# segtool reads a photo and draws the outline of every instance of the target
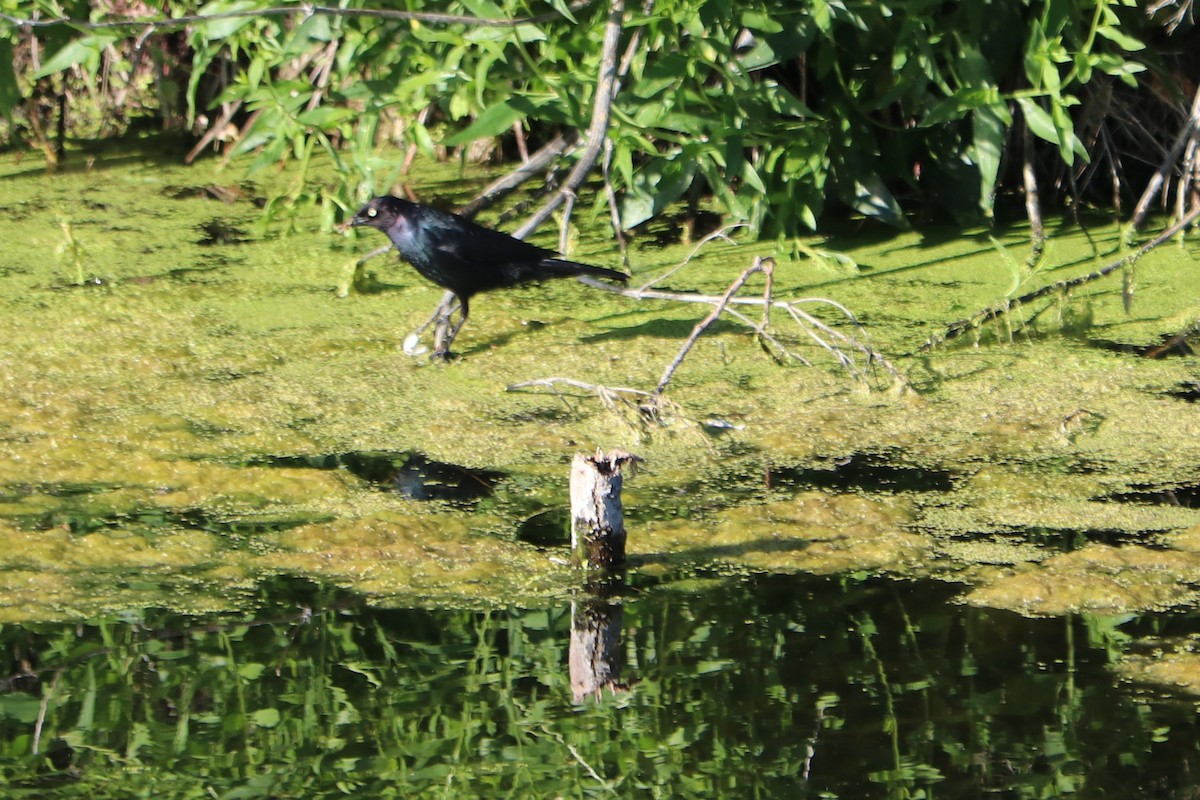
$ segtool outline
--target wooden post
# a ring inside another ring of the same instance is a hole
[[[599,451],[593,456],[576,455],[573,461],[570,477],[571,523],[571,551],[589,568],[607,569],[621,565],[625,560],[626,533],[623,521],[623,508],[621,498],[622,481],[621,470],[625,464],[640,461],[638,457],[615,449],[606,455]]]

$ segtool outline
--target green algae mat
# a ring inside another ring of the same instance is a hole
[[[821,321],[885,355],[900,377],[858,358],[856,379],[786,315],[775,315],[773,334],[812,366],[776,363],[744,324],[725,317],[702,335],[667,387],[668,412],[650,419],[633,404],[560,383],[513,391],[514,384],[555,379],[651,391],[709,305],[622,297],[569,281],[480,295],[448,365],[405,355],[400,345],[442,295],[389,253],[355,275],[354,262],[382,240],[317,232],[316,214],[286,236],[260,228],[259,189],[211,167],[182,168],[143,153],[101,151],[56,175],[8,155],[0,160],[5,246],[0,254],[0,503],[0,622],[61,621],[154,606],[191,614],[233,609],[267,577],[297,576],[355,591],[379,605],[488,607],[570,596],[582,582],[560,543],[569,460],[575,453],[620,446],[646,462],[625,485],[631,567],[650,575],[680,570],[877,574],[948,581],[968,603],[1048,616],[1077,611],[1114,614],[1188,605],[1200,586],[1200,368],[1185,339],[1170,339],[1200,319],[1200,280],[1194,243],[1167,243],[1121,274],[1042,301],[928,351],[921,347],[956,320],[1039,286],[1090,272],[1123,255],[1120,228],[1100,217],[1052,229],[1045,261],[1030,269],[1026,230],[929,229],[903,235],[854,225],[778,253],[776,244],[715,240],[703,246],[659,245],[653,231],[634,237],[629,253],[635,286],[677,269],[656,288],[719,295],[758,256],[776,256],[774,298],[833,300],[856,315],[858,329],[828,303],[805,304]],[[422,200],[458,202],[487,177],[441,167],[413,182]],[[572,258],[620,267],[611,233],[585,216]],[[479,492],[433,491],[450,474]]]

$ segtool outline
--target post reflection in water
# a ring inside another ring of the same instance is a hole
[[[623,613],[617,595],[625,580],[619,575],[610,575],[606,579],[590,583],[585,589],[587,596],[571,603],[571,619],[569,653],[569,677],[574,699],[577,703],[589,697],[598,697],[605,689],[616,693],[627,689],[620,681],[620,650]]]
[[[1195,796],[1200,747],[1194,703],[1118,684],[1108,667],[1121,639],[1151,626],[1157,635],[1195,636],[1200,620],[1182,615],[1151,620],[1025,619],[1016,615],[953,605],[954,587],[846,577],[766,576],[736,579],[694,574],[656,582],[631,574],[629,587],[607,584],[572,604],[521,610],[374,609],[327,590],[284,580],[264,587],[257,611],[243,619],[191,619],[159,611],[138,619],[0,627],[0,646],[10,660],[0,688],[0,781],[14,797],[196,797],[263,798],[504,796],[873,797]]]

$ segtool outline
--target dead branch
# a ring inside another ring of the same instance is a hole
[[[1158,169],[1147,185],[1135,208],[1129,226],[1130,231],[1136,231],[1141,227],[1149,211],[1150,205],[1162,189],[1167,176],[1177,163],[1181,153],[1188,142],[1194,140],[1200,125],[1200,88],[1198,88],[1193,98],[1191,109],[1188,117]]]
[[[1119,270],[1129,268],[1149,252],[1188,228],[1200,215],[1200,204],[1196,204],[1183,218],[1135,251],[1116,259],[1100,269],[1079,277],[1055,282],[1015,298],[1011,298],[978,312],[970,317],[950,323],[940,336],[932,337],[919,347],[920,352],[928,351],[937,345],[955,338],[991,320],[1007,316],[1011,309],[1050,295],[1063,293],[1111,274]]]
[[[728,243],[733,243],[729,234],[741,227],[748,227],[748,223],[738,222],[723,227],[708,234],[696,244],[682,262],[661,275],[642,285],[638,292],[649,290],[653,286],[663,281],[688,265],[704,246],[718,238]]]
[[[457,212],[463,217],[472,218],[539,174],[575,145],[578,140],[578,131],[570,130],[559,134],[531,155],[521,166],[491,183]]]
[[[565,18],[557,11],[534,16],[511,18],[488,18],[432,12],[422,12],[385,9],[349,8],[314,5],[298,5],[263,9],[235,10],[205,14],[182,15],[177,17],[141,18],[136,17],[92,22],[64,17],[38,19],[24,18],[0,12],[0,19],[20,29],[64,26],[87,31],[133,28],[147,28],[153,30],[172,30],[194,24],[245,17],[311,16],[322,15],[346,18],[357,17],[418,22],[428,24],[460,24],[469,26],[506,28],[548,22]],[[584,10],[593,0],[575,0],[567,6],[572,13]]]
[[[1153,359],[1159,358],[1182,346],[1186,346],[1186,342],[1200,332],[1200,320],[1189,325],[1182,330],[1170,336],[1161,344],[1148,350],[1142,355],[1146,358]]]
[[[654,393],[627,387],[607,387],[587,382],[566,378],[544,378],[517,383],[506,387],[507,392],[526,388],[539,387],[553,387],[559,384],[597,393],[602,399],[615,400],[623,395],[640,396],[649,399],[654,398]]]
[[[745,284],[751,275],[763,271],[764,258],[756,257],[753,264],[741,273],[739,277],[733,281],[709,314],[693,328],[691,333],[675,357],[665,370],[656,387],[653,394],[657,397],[663,394],[673,375],[695,343],[707,328],[723,313],[733,297]]]
[[[803,298],[796,300],[778,300],[771,297],[769,305],[773,308],[783,309],[816,343],[828,351],[858,379],[864,377],[865,369],[858,369],[842,345],[858,351],[866,358],[867,366],[876,364],[884,368],[894,379],[903,382],[900,371],[881,354],[862,339],[848,336],[798,308],[797,305],[815,303],[832,307],[842,315],[861,333],[863,327],[850,311],[840,303],[826,298]],[[646,299],[719,305],[724,303],[726,312],[744,322],[758,335],[762,335],[761,325],[753,322],[743,315],[735,313],[733,306],[766,306],[767,297],[747,297],[715,295],[636,288],[624,288],[603,283],[587,276],[577,276],[576,280],[600,290],[638,300]],[[808,365],[807,360],[793,354],[773,337],[767,340],[775,343],[786,357]]]
[[[1031,253],[1027,262],[1030,267],[1034,267],[1040,262],[1045,246],[1045,234],[1038,193],[1038,184],[1033,162],[1034,142],[1027,121],[1022,120],[1022,170],[1027,217],[1030,223]]]
[[[617,196],[611,180],[611,168],[613,144],[611,138],[606,138],[604,146],[604,157],[602,165],[602,174],[603,184],[610,212],[610,219],[613,229],[614,237],[617,241],[623,265],[627,270],[631,269],[628,253],[628,246],[627,239],[621,225]]]
[[[761,324],[756,325],[750,318],[733,308],[726,308],[725,312],[750,328],[754,329],[765,351],[779,364],[785,364],[789,359],[797,362],[805,366],[812,366],[811,362],[802,356],[791,351],[785,346]],[[774,352],[767,345],[774,347]]]
[[[510,392],[533,388],[549,388],[556,396],[565,401],[565,395],[557,387],[562,386],[581,390],[599,399],[603,407],[614,414],[635,434],[642,434],[649,422],[663,423],[663,413],[669,410],[677,417],[693,422],[680,413],[678,407],[666,398],[647,391],[626,387],[612,387],[561,377],[551,377],[521,382],[507,386],[505,390]]]
[[[593,102],[592,116],[586,136],[584,149],[560,190],[555,194],[513,234],[517,238],[524,238],[568,201],[573,204],[577,191],[587,178],[600,154],[608,132],[617,68],[617,52],[621,34],[624,11],[624,0],[610,0],[611,4],[604,35],[599,72]],[[563,217],[562,226],[564,230],[569,223],[569,213]]]
[[[213,124],[208,129],[200,139],[187,154],[184,159],[185,163],[190,165],[213,141],[223,135],[231,121],[242,106],[242,101],[238,100],[226,104],[223,112],[219,119]]]

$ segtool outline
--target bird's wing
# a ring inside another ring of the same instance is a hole
[[[550,251],[512,237],[505,233],[483,227],[467,220],[453,219],[431,226],[431,234],[438,250],[463,262],[476,264],[508,263],[538,260],[554,254]]]

